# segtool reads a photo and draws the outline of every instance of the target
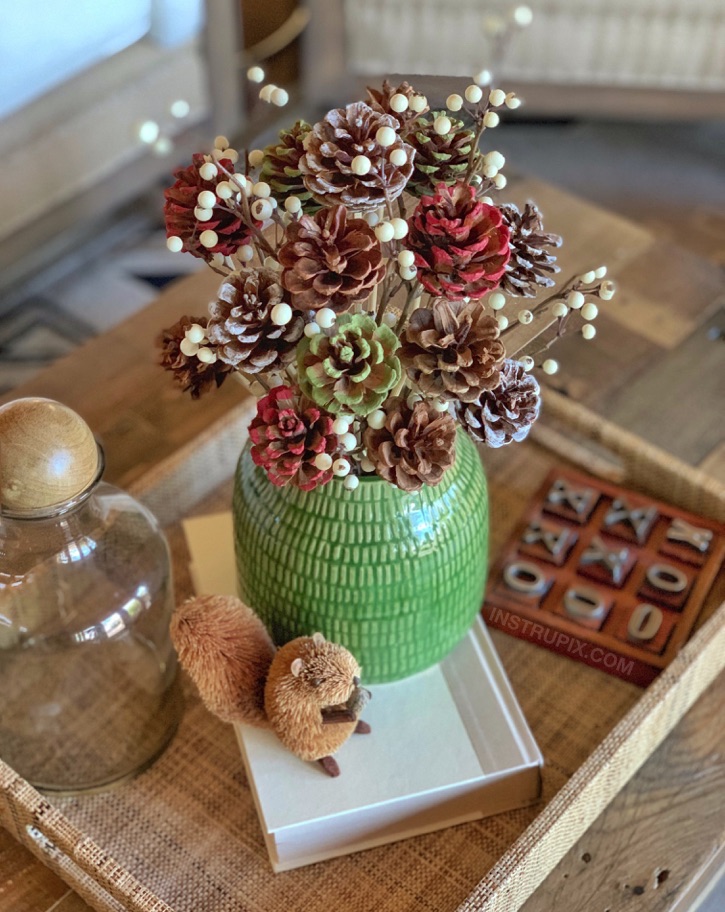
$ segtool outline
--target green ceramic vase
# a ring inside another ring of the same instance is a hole
[[[363,478],[353,493],[334,482],[306,493],[294,487],[275,487],[252,461],[249,444],[241,454],[235,479],[233,505],[239,596],[259,613],[277,644],[318,631],[351,649],[362,667],[366,684],[402,679],[440,661],[465,634],[481,607],[487,570],[488,508],[486,482],[478,452],[468,437],[459,431],[456,462],[437,487],[424,487],[418,494],[408,495],[377,477]]]

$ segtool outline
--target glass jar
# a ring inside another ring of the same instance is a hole
[[[2,504],[0,519],[0,757],[34,785],[44,790],[70,792],[103,787],[142,771],[161,753],[176,729],[181,709],[176,659],[168,633],[173,597],[168,546],[155,518],[127,493],[100,481],[104,460],[101,451],[93,479],[71,499],[45,507],[15,511]]]

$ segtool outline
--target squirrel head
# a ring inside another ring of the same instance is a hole
[[[326,641],[322,634],[316,633],[311,637],[304,637],[292,642],[298,645],[297,654],[290,664],[290,673],[294,680],[294,689],[303,690],[307,699],[322,707],[345,703],[359,686],[361,670],[354,656],[344,647],[338,644]]]

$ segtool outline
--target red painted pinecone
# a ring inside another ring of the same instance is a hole
[[[263,468],[271,482],[278,486],[295,485],[306,492],[330,481],[333,474],[331,468],[321,469],[315,465],[315,459],[322,453],[332,456],[339,450],[339,439],[332,429],[333,419],[317,407],[299,400],[290,387],[282,386],[273,389],[257,403],[257,414],[250,424],[249,432],[252,443],[251,455],[255,464]]]
[[[210,319],[207,334],[210,342],[215,346],[218,357],[228,364],[246,373],[253,374],[274,369],[293,360],[296,344],[303,334],[304,320],[299,314],[293,314],[292,319],[282,327],[272,321],[272,309],[287,298],[276,271],[264,268],[248,268],[229,276],[222,284],[215,300],[209,304]]]
[[[305,186],[299,166],[300,159],[304,153],[303,141],[312,128],[306,121],[298,120],[291,128],[280,132],[278,141],[267,146],[264,151],[264,160],[259,178],[268,183],[276,197],[296,196],[301,200],[303,212],[314,214],[321,206],[315,201]]]
[[[454,419],[447,413],[438,412],[429,401],[423,400],[416,402],[412,409],[402,397],[394,397],[385,404],[386,419],[384,427],[380,429],[367,428],[362,436],[368,457],[375,466],[376,472],[387,481],[407,492],[419,491],[424,484],[435,486],[440,482],[446,470],[454,464],[456,455],[455,443],[456,427]]]
[[[329,307],[339,313],[345,311],[355,302],[367,298],[375,285],[382,280],[386,268],[379,242],[370,226],[363,219],[353,218],[347,221],[347,211],[343,205],[322,209],[313,216],[305,216],[287,226],[287,241],[279,251],[278,258],[283,268],[281,283],[290,293],[292,306],[301,311]]]
[[[185,168],[179,168],[174,173],[175,183],[164,191],[165,202],[164,211],[167,237],[179,236],[183,243],[183,250],[209,262],[216,252],[228,257],[249,241],[249,231],[240,218],[219,201],[214,208],[212,218],[204,222],[198,221],[194,213],[199,193],[203,190],[215,191],[217,180],[207,181],[200,177],[199,168],[206,163],[204,154],[198,153],[192,156],[192,164]],[[208,248],[200,244],[199,235],[207,229],[215,231],[219,241],[214,247]],[[225,159],[217,163],[233,173],[234,166],[231,161]]]
[[[413,171],[414,150],[398,138],[391,146],[383,148],[376,139],[376,133],[382,127],[390,127],[397,131],[400,125],[395,117],[375,111],[363,102],[356,102],[344,108],[334,109],[315,125],[305,139],[305,153],[299,163],[305,185],[312,195],[325,206],[341,204],[355,211],[370,211],[397,197],[402,193]],[[352,172],[351,163],[356,156],[365,156],[370,160],[371,168],[367,174],[360,176]],[[394,166],[388,158],[394,150],[403,150],[407,157],[406,165]]]
[[[519,442],[527,436],[532,425],[538,417],[540,406],[540,388],[535,378],[525,371],[522,364],[512,359],[506,359],[501,370],[499,385],[495,389],[483,391],[478,400],[471,403],[460,403],[455,407],[458,419],[474,441],[496,448],[514,441]]]
[[[409,101],[419,93],[406,81],[395,87],[385,78],[381,90],[367,87],[368,101],[370,105],[375,111],[395,117],[401,123],[401,133],[405,135],[408,127],[415,119],[422,116],[430,109],[426,106],[419,112],[415,112],[409,107],[402,113],[393,111],[389,103],[393,95],[400,94],[404,95]]]
[[[398,353],[409,377],[425,395],[466,402],[474,402],[484,390],[492,389],[498,385],[505,352],[496,320],[488,314],[480,301],[451,301],[437,299],[427,308],[419,308],[412,313],[405,331],[402,346]]]
[[[561,236],[543,231],[543,215],[534,203],[527,202],[522,213],[513,203],[501,206],[504,222],[509,227],[511,255],[501,282],[501,289],[511,295],[530,297],[535,297],[540,288],[551,287],[556,283],[550,276],[559,272],[560,268],[556,263],[556,255],[547,251],[546,248],[559,248],[563,242]]]
[[[162,331],[157,340],[157,344],[161,350],[159,362],[162,367],[173,374],[175,382],[181,386],[183,391],[189,391],[193,400],[197,399],[213,387],[220,387],[231,370],[230,366],[217,358],[215,362],[210,364],[201,361],[196,355],[188,356],[181,351],[180,346],[191,326],[197,324],[206,329],[208,318],[183,316],[172,326]]]
[[[433,113],[430,117],[419,122],[406,138],[416,151],[414,163],[414,171],[407,189],[418,196],[434,193],[437,186],[441,182],[449,186],[455,182],[467,170],[471,151],[475,141],[475,133],[461,122],[442,111]],[[451,130],[446,134],[442,135],[436,132],[433,125],[435,118],[440,114],[446,114],[451,121]],[[475,153],[474,162],[480,157],[480,153]]]
[[[422,196],[409,222],[410,228],[405,245],[414,252],[419,279],[428,292],[453,300],[464,297],[479,298],[499,285],[509,258],[509,229],[504,223],[501,210],[476,199],[474,189],[461,181],[449,188],[443,183],[437,185],[435,196]]]

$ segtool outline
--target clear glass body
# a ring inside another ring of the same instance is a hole
[[[181,710],[176,658],[169,636],[169,620],[174,605],[168,545],[154,517],[127,493],[99,482],[73,503],[54,510],[54,514],[20,518],[0,517],[0,757],[39,789],[72,792],[103,787],[141,771],[161,753],[176,729]]]

